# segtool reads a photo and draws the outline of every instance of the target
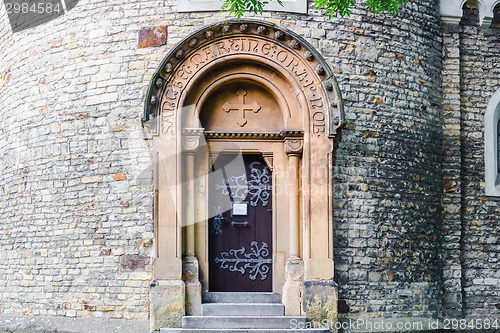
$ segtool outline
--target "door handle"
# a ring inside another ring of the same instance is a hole
[[[249,223],[248,225],[248,222],[244,221],[246,222],[233,222],[235,221],[231,222],[231,225],[234,227],[248,227]]]

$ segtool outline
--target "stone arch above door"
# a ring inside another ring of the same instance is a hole
[[[233,21],[231,20],[208,26],[196,31],[182,41],[168,53],[153,76],[146,98],[143,124],[151,135],[176,135],[178,110],[182,108],[190,87],[205,76],[217,75],[214,71],[221,67],[249,63],[258,64],[273,71],[286,78],[292,87],[292,93],[304,100],[303,108],[309,113],[312,133],[334,137],[344,122],[343,104],[339,88],[330,67],[317,51],[304,39],[291,31],[265,21],[249,20]],[[232,73],[238,73],[237,65]]]

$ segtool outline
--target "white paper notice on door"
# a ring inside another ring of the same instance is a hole
[[[235,216],[245,216],[249,213],[247,211],[248,207],[248,204],[246,203],[233,203],[232,208],[232,215]]]

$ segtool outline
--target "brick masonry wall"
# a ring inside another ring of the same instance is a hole
[[[16,315],[119,318],[144,320],[148,318],[149,287],[154,251],[151,155],[149,143],[143,140],[140,125],[143,101],[150,78],[163,57],[171,47],[200,26],[225,19],[225,13],[176,13],[175,0],[156,1],[82,0],[69,13],[49,23],[12,35],[4,8],[0,9],[0,185],[0,294],[0,313]],[[439,312],[442,289],[439,250],[441,230],[442,156],[442,113],[441,104],[442,34],[437,1],[415,0],[395,15],[376,15],[359,8],[347,19],[335,18],[330,22],[309,4],[309,15],[264,12],[263,17],[300,34],[321,52],[334,69],[344,98],[348,123],[335,147],[334,166],[334,214],[336,279],[340,287],[339,309],[343,316],[434,316]],[[467,213],[478,225],[469,224],[463,233],[471,236],[464,244],[476,245],[484,237],[484,247],[475,251],[493,264],[496,252],[488,238],[498,201],[478,199],[482,168],[472,170],[464,188],[465,207],[486,204]],[[499,294],[485,278],[490,267],[477,271],[478,261],[468,259],[465,283],[468,308],[490,308]],[[473,144],[464,143],[464,161],[482,164],[480,141]],[[472,116],[463,126],[479,126],[482,115],[478,108],[470,106]],[[471,300],[482,291],[494,294],[486,307]],[[484,44],[493,38],[482,31]],[[474,27],[464,27],[464,35]],[[486,91],[481,97],[487,103]]]
[[[460,27],[461,57],[461,101],[462,181],[462,258],[463,314],[467,316],[475,316],[499,318],[500,312],[500,197],[485,197],[484,184],[484,119],[486,107],[491,97],[500,87],[500,6],[496,7],[494,20],[489,29],[479,28],[477,9],[466,7]]]

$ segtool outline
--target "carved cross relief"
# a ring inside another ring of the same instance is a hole
[[[241,112],[241,119],[236,123],[242,128],[247,122],[245,112],[247,111],[251,111],[255,113],[259,112],[261,108],[259,104],[255,102],[250,104],[245,104],[245,97],[247,93],[243,88],[239,88],[236,92],[236,95],[239,96],[239,103],[235,104],[232,104],[226,101],[222,106],[223,110],[228,113],[231,111],[236,111]]]

